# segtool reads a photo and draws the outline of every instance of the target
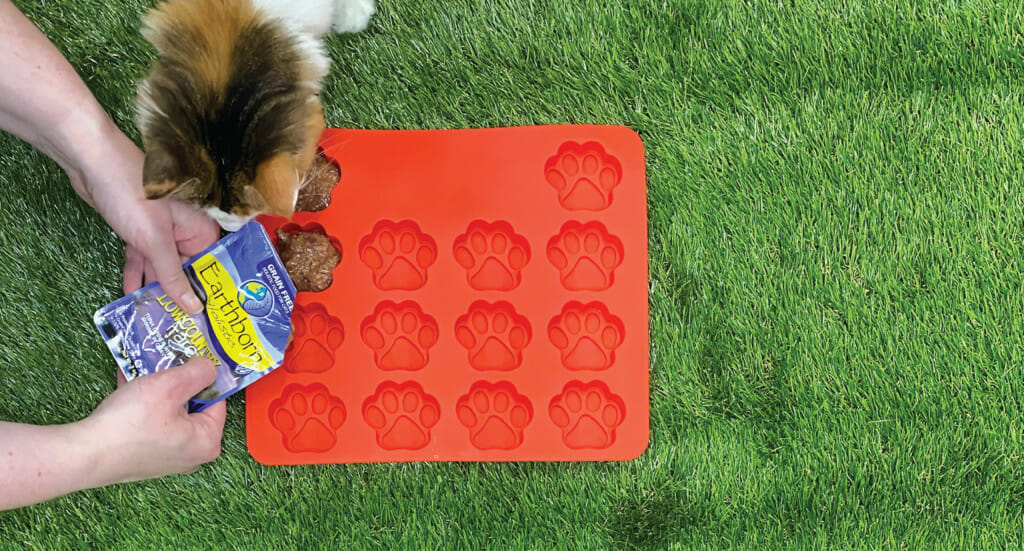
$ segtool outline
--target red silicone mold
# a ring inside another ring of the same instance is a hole
[[[416,461],[629,460],[644,452],[649,437],[646,183],[642,142],[634,132],[618,126],[550,126],[479,130],[401,131],[326,130],[320,141],[323,153],[340,167],[341,179],[325,211],[297,213],[292,220],[262,218],[267,231],[316,231],[327,235],[342,254],[330,287],[319,293],[299,292],[293,316],[294,333],[282,368],[247,388],[247,435],[250,452],[260,463],[281,464]]]

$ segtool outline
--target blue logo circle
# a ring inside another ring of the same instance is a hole
[[[270,314],[273,309],[274,304],[274,300],[273,296],[262,282],[255,280],[250,280],[245,282],[239,287],[238,300],[244,310],[251,315],[257,317],[264,317]]]

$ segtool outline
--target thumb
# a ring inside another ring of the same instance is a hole
[[[151,256],[150,260],[159,282],[164,290],[173,301],[189,314],[196,314],[202,311],[203,305],[194,292],[179,262],[176,246],[173,242],[167,242],[151,249]]]
[[[217,376],[217,370],[211,361],[205,358],[196,357],[183,364],[163,372],[167,385],[166,396],[177,403],[184,403],[214,382]]]
[[[138,249],[131,245],[126,243],[125,250],[125,263],[123,279],[123,290],[126,295],[138,289],[142,286],[145,262],[145,258]]]

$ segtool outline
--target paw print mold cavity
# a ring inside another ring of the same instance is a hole
[[[597,301],[584,304],[573,300],[565,305],[560,314],[552,319],[548,326],[548,336],[551,343],[559,350],[563,366],[572,370],[602,370],[611,366],[615,358],[615,351],[624,339],[624,324],[619,318],[611,314],[605,306]]]
[[[609,391],[607,385],[598,381],[587,383],[573,381],[566,384],[561,394],[552,399],[549,406],[550,419],[561,429],[563,443],[571,449],[605,449],[615,442],[615,428],[622,423],[625,413],[625,408],[623,400]]]
[[[283,368],[290,373],[319,373],[330,369],[334,364],[336,352],[344,340],[344,330],[341,321],[328,313],[322,305],[315,303],[307,305],[296,304],[292,315],[293,333],[283,361]]]
[[[462,396],[457,402],[456,409],[457,417],[462,425],[469,429],[469,438],[472,445],[479,449],[495,449],[508,450],[518,448],[523,443],[523,429],[529,424],[533,417],[532,405],[526,396],[520,395],[512,384],[508,382],[490,383],[482,381],[474,384],[466,395]]]
[[[390,301],[384,301],[377,306],[374,312],[363,321],[361,330],[362,340],[373,352],[375,365],[384,370],[418,370],[426,366],[429,358],[429,350],[437,342],[439,330],[436,320],[423,312],[419,305],[412,301],[397,303]]]
[[[531,328],[528,320],[516,312],[510,302],[502,301],[491,303],[484,301],[477,301],[472,304],[467,312],[456,320],[455,335],[458,342],[467,350],[470,365],[477,370],[491,370],[508,371],[519,367],[522,361],[522,352],[531,340]]]
[[[377,223],[370,234],[363,238],[359,245],[359,254],[362,261],[372,272],[374,285],[380,290],[414,290],[423,287],[427,280],[427,270],[435,262],[437,255],[437,246],[433,238],[422,232],[417,224],[409,219],[397,222],[384,220]]]
[[[271,402],[269,412],[271,423],[282,434],[284,447],[291,452],[325,452],[333,448],[337,442],[337,431],[346,421],[346,410],[340,399],[330,393],[324,385],[318,383],[305,386],[293,384],[286,387],[280,397]]]
[[[614,283],[614,271],[623,261],[624,248],[620,239],[610,234],[605,226],[599,222],[583,223],[572,221],[563,225],[559,234],[549,240],[547,247],[547,256],[551,264],[558,270],[561,283],[569,291],[599,291],[608,289]]]
[[[456,238],[453,251],[456,261],[466,270],[468,283],[474,290],[489,290],[508,291],[516,288],[521,283],[521,272],[530,259],[530,248],[525,238],[515,232],[509,223],[502,221],[491,223],[478,220],[470,223],[465,233]]]
[[[426,393],[418,383],[408,382],[400,384],[392,382],[384,382],[378,386],[375,393],[365,401],[362,412],[365,422],[376,431],[376,443],[382,448],[390,450],[403,449],[416,450],[424,447],[430,442],[430,429],[436,425],[440,416],[440,408],[437,399]]]
[[[290,223],[277,229],[275,246],[285,267],[298,292],[322,292],[333,283],[333,270],[340,263],[342,256],[342,248],[337,240],[328,236],[321,224],[313,223],[303,226]]]
[[[596,142],[579,143],[570,141],[563,144],[555,155],[547,160],[545,167],[545,176],[548,183],[557,190],[560,204],[565,208],[571,210],[601,211],[611,205],[613,191],[619,184],[623,174],[621,163],[613,156],[606,153],[604,147]]]
[[[304,176],[297,195],[295,211],[318,212],[327,208],[330,204],[333,189],[340,182],[340,171],[337,165],[326,157],[321,150],[316,156],[310,168]]]

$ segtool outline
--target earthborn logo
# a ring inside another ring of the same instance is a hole
[[[250,280],[241,284],[238,289],[238,302],[246,312],[255,317],[264,318],[272,312],[274,304],[274,299],[273,295],[263,283],[257,280]]]
[[[254,370],[264,372],[274,367],[274,360],[263,345],[259,333],[250,318],[250,311],[261,311],[266,315],[273,305],[272,293],[260,282],[248,281],[237,287],[231,275],[214,255],[208,253],[195,261],[193,265],[199,283],[207,297],[206,313],[213,336],[224,352],[236,366],[235,371]]]

